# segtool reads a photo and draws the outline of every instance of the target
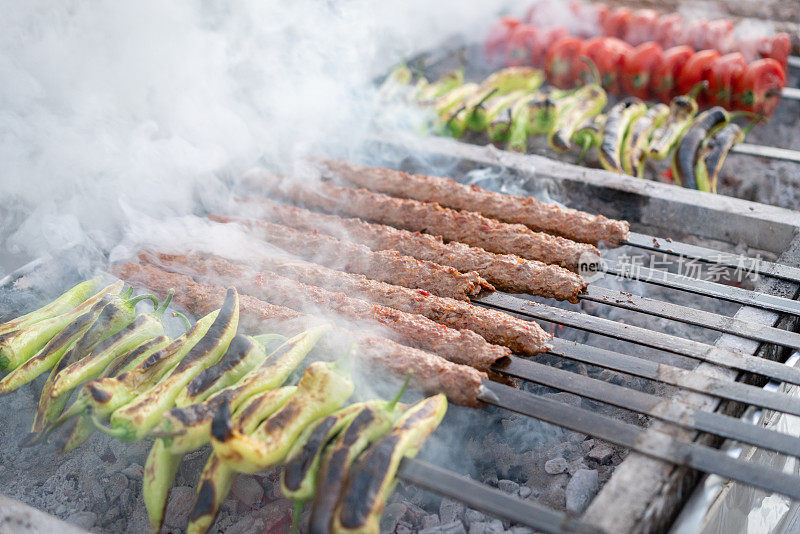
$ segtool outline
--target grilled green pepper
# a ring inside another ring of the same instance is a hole
[[[366,403],[356,403],[345,407],[329,415],[306,427],[294,443],[286,457],[286,464],[281,475],[281,483],[284,496],[296,502],[306,502],[312,495],[317,471],[322,454],[326,446],[366,407]]]
[[[222,461],[217,454],[212,453],[203,469],[200,479],[194,504],[189,516],[189,521],[186,534],[204,534],[214,522],[219,509],[230,490],[236,471],[227,463]]]
[[[387,432],[399,415],[395,406],[385,403],[376,403],[367,407],[358,414],[325,453],[316,481],[317,488],[313,493],[309,530],[310,534],[321,534],[330,532],[336,507],[351,466],[364,449]]]
[[[401,64],[390,72],[379,88],[377,93],[379,100],[386,102],[394,100],[397,96],[410,88],[410,84],[413,76],[411,71],[406,64]]]
[[[646,158],[645,153],[654,130],[660,127],[666,119],[670,112],[669,106],[660,103],[654,105],[643,115],[632,124],[630,132],[623,147],[622,156],[622,162],[625,172],[634,176],[643,177]]]
[[[178,466],[183,455],[208,443],[210,423],[216,409],[224,403],[229,404],[229,395],[219,395],[214,397],[213,401],[171,410],[166,417],[173,422],[173,428],[181,427],[186,433],[173,436],[156,439],[146,461],[143,482],[143,497],[153,532],[159,532],[169,494]],[[257,407],[257,411],[247,412],[260,417],[245,418],[233,416],[242,433],[251,433],[261,420],[260,416],[267,417],[283,406],[295,391],[296,386],[285,386],[251,398],[246,402],[250,406]],[[196,429],[205,429],[197,433]]]
[[[603,130],[602,140],[598,151],[599,161],[606,170],[623,173],[622,160],[622,150],[630,131],[630,125],[647,111],[646,105],[640,100],[636,98],[629,98],[621,101],[609,110]]]
[[[264,362],[267,357],[267,352],[261,347],[277,340],[285,341],[286,337],[278,335],[265,335],[253,337],[240,334],[233,338],[227,352],[218,363],[204,370],[189,382],[186,388],[176,398],[175,405],[179,408],[202,402],[215,393],[235,383],[250,371]]]
[[[240,412],[258,408],[254,405],[248,405],[248,400],[256,399],[258,395],[281,385],[303,360],[312,349],[323,334],[329,330],[330,326],[321,326],[296,335],[272,352],[259,367],[251,371],[235,385],[218,392],[202,403],[182,408],[175,408],[169,411],[154,432],[160,435],[166,436],[166,443],[172,452],[181,454],[199,447],[208,442],[212,419],[222,403],[228,403],[238,419]],[[253,342],[249,350],[256,351],[264,351],[260,344]],[[249,420],[253,417],[244,415]]]
[[[511,108],[515,102],[527,94],[523,91],[519,90],[500,95],[495,94],[484,102],[474,108],[467,121],[467,127],[471,130],[477,132],[487,131],[491,139],[492,134],[489,130],[490,126],[500,113]],[[497,126],[495,126],[495,135],[497,135]],[[510,125],[510,118],[507,124]]]
[[[379,532],[379,522],[386,500],[396,484],[395,475],[402,459],[406,457],[415,457],[427,438],[436,428],[444,416],[447,406],[446,398],[442,393],[425,399],[412,406],[400,417],[387,434],[369,447],[351,469],[345,488],[334,514],[332,532],[373,533]]]
[[[15,369],[36,355],[44,346],[69,325],[91,310],[103,299],[107,296],[119,295],[123,287],[123,282],[119,281],[106,287],[90,298],[72,310],[52,318],[37,322],[27,328],[6,332],[0,336],[0,370],[7,369]]]
[[[564,103],[560,108],[557,116],[548,133],[548,143],[551,148],[559,152],[565,152],[571,148],[571,140],[576,129],[586,120],[599,114],[606,105],[607,97],[605,90],[597,84],[591,84],[578,89],[574,94],[564,98]]]
[[[729,118],[727,113],[722,107],[716,106],[701,113],[697,116],[673,153],[671,168],[675,183],[686,188],[698,189],[697,177],[695,171],[701,145],[710,132],[725,125]]]
[[[248,473],[254,473],[278,464],[285,458],[294,442],[305,427],[340,407],[352,394],[354,387],[352,380],[333,363],[315,362],[308,366],[299,383],[297,391],[285,406],[266,420],[250,435],[245,435],[232,426],[225,405],[219,410],[212,423],[211,436],[215,453],[237,471]]]
[[[696,165],[696,176],[698,187],[701,191],[717,193],[717,180],[723,164],[727,155],[733,146],[744,141],[746,134],[736,123],[729,123],[713,135],[705,140]]]
[[[60,370],[52,383],[51,396],[58,396],[99,375],[116,360],[126,355],[144,343],[164,333],[163,326],[161,319],[172,298],[173,292],[170,292],[160,307],[149,313],[141,314],[116,334],[108,338],[100,344],[87,356],[74,360],[67,366],[61,365],[69,360],[65,357],[54,370]],[[126,312],[133,313],[133,308],[129,307]]]
[[[577,128],[573,134],[571,142],[582,148],[578,159],[578,163],[582,163],[589,149],[600,145],[602,137],[602,132],[606,119],[606,114],[599,114],[586,120]]]
[[[84,356],[103,340],[117,332],[133,319],[134,313],[133,309],[138,301],[145,298],[156,299],[151,294],[131,299],[106,294],[88,311],[77,318],[52,339],[33,357],[10,373],[0,381],[0,394],[11,392],[34,379],[44,372],[56,365],[69,353],[69,357],[73,362]]]
[[[100,277],[97,277],[81,283],[72,288],[48,304],[36,310],[0,325],[0,334],[4,334],[16,330],[22,330],[31,326],[36,323],[64,314],[74,309],[89,298],[93,294],[100,289],[102,281]]]
[[[63,453],[70,451],[84,442],[93,434],[96,429],[86,410],[90,403],[91,396],[87,384],[80,389],[73,404],[45,431],[50,433],[73,418],[73,422],[67,428],[64,436],[57,440],[57,445]],[[103,371],[100,378],[113,377],[135,367],[153,353],[166,347],[172,341],[166,336],[160,336],[143,344],[126,355],[119,362],[114,362]]]
[[[417,101],[423,104],[430,104],[462,85],[464,81],[464,73],[463,69],[458,69],[447,73],[433,83],[425,83],[424,78],[420,80],[415,97]]]
[[[229,287],[223,306],[214,322],[200,341],[189,351],[168,376],[128,405],[116,410],[110,417],[111,428],[99,424],[99,428],[123,441],[128,441],[142,439],[154,427],[158,424],[162,415],[173,406],[175,399],[183,388],[203,370],[219,361],[227,349],[237,329],[239,314],[239,301],[237,291]]]
[[[676,96],[671,100],[669,114],[663,125],[654,131],[647,152],[647,156],[652,159],[659,160],[665,159],[674,145],[679,141],[687,129],[691,126],[692,120],[698,110],[698,106],[696,100],[690,96]]]
[[[528,67],[508,67],[492,74],[481,82],[475,94],[465,104],[465,108],[454,121],[460,123],[462,128],[480,132],[486,129],[493,113],[499,112],[498,105],[502,105],[502,101],[511,102],[519,95],[534,91],[540,87],[544,80],[544,76],[541,70]],[[514,97],[497,100],[501,97],[507,97],[510,93],[514,93]]]

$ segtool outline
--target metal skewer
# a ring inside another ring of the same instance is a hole
[[[744,338],[773,344],[789,348],[800,349],[800,334],[783,329],[755,324],[738,319],[722,315],[628,293],[596,286],[590,284],[579,297],[583,300],[591,301],[672,320],[683,323],[698,326]]]
[[[713,346],[636,326],[619,323],[615,321],[578,312],[548,306],[508,295],[494,293],[483,297],[472,299],[474,303],[531,318],[542,320],[591,332],[653,348],[726,367],[757,374],[777,381],[800,385],[800,370],[780,363],[755,356]]]
[[[738,382],[725,381],[696,372],[596,347],[554,337],[551,341],[551,347],[548,354],[608,369],[674,386],[691,391],[751,405],[781,411],[785,406],[786,395]]]
[[[570,517],[563,513],[552,510],[533,502],[514,497],[468,478],[456,474],[424,461],[409,458],[405,458],[399,468],[398,477],[423,488],[457,499],[470,507],[484,511],[493,516],[504,518],[516,523],[524,524],[539,531],[555,534],[570,532],[585,534],[602,534],[600,530]]]
[[[781,97],[794,100],[800,100],[800,89],[791,87],[784,87],[781,91]]]
[[[691,259],[706,263],[720,265],[744,271],[748,273],[755,273],[794,282],[800,283],[800,268],[763,260],[739,254],[726,253],[707,248],[630,231],[628,238],[622,244],[642,249]]]
[[[686,443],[660,432],[639,427],[577,407],[558,402],[485,380],[479,399],[487,403],[604,440],[654,458],[707,473],[715,474],[794,499],[800,499],[800,477],[789,475],[780,471],[731,457],[724,452],[694,443]]]
[[[788,56],[787,61],[788,66],[794,67],[796,68],[800,68],[800,56],[797,56],[792,55]]]
[[[800,164],[800,151],[780,148],[763,145],[758,145],[746,143],[740,143],[732,147],[730,151],[732,153],[762,157],[795,162]],[[800,99],[800,92],[795,99]]]
[[[777,432],[731,417],[717,413],[694,409],[680,403],[629,388],[624,387],[514,356],[507,366],[494,369],[498,372],[516,377],[659,419],[692,430],[709,433],[800,458],[800,440],[793,436]],[[775,394],[777,398],[785,400],[785,395]]]
[[[602,272],[628,279],[633,279],[653,284],[680,290],[709,297],[717,298],[758,308],[800,316],[800,302],[776,296],[712,282],[639,266],[622,266],[614,261],[604,259],[599,268]]]

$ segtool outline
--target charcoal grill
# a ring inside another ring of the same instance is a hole
[[[732,317],[765,334],[773,326],[788,334],[798,325],[793,301],[798,291],[797,267],[800,263],[800,217],[792,211],[570,165],[535,155],[519,155],[442,138],[424,139],[394,136],[374,139],[372,154],[391,154],[391,164],[409,172],[429,172],[431,165],[458,179],[473,170],[487,168],[513,176],[512,181],[526,183],[533,179],[550,183],[557,192],[554,196],[570,206],[628,220],[635,231],[628,246],[687,255],[731,265],[748,263],[742,256],[713,254],[689,242],[704,242],[723,252],[744,245],[751,256],[760,251],[776,256],[776,262],[763,262],[759,268],[763,275],[751,292],[647,270],[629,275],[657,284],[670,284],[700,296],[710,289],[717,298],[729,298],[744,303]],[[721,438],[697,433],[708,411],[740,416],[747,406],[725,402],[697,391],[713,394],[711,389],[685,387],[673,400],[698,410],[689,420],[664,413],[665,403],[654,409],[651,398],[634,399],[630,391],[610,391],[607,384],[593,384],[576,376],[558,376],[551,370],[514,361],[509,374],[629,408],[660,417],[647,431],[632,436],[610,421],[580,413],[567,407],[544,402],[492,385],[493,391],[502,390],[500,397],[485,400],[595,436],[646,452],[648,445],[642,445],[646,432],[657,432],[698,445],[721,446]],[[700,461],[695,455],[698,449],[671,450],[675,443],[668,443],[666,453],[631,454],[619,466],[580,520],[609,532],[661,531],[666,530],[699,480],[699,473],[685,466]],[[525,316],[563,323],[661,349],[665,342],[678,342],[653,331],[636,331],[623,323],[602,320],[599,325],[585,315],[542,306],[536,311],[514,297],[496,294],[488,297],[484,304]],[[604,350],[556,341],[552,353],[642,376],[658,379],[658,364],[637,359],[617,362],[619,355]],[[735,351],[778,363],[788,358],[792,342],[783,347],[765,343],[764,336],[743,334],[757,339],[746,339],[720,324],[715,329],[725,331],[712,346],[704,346],[704,356]],[[739,372],[702,361],[694,371],[715,377],[729,386],[740,387],[734,381],[743,377]],[[653,301],[632,299],[613,303],[635,312],[660,314]],[[710,432],[731,437],[732,428],[708,427]],[[700,301],[679,320],[693,321],[692,314],[703,307]],[[764,379],[744,377],[750,384],[763,385]],[[677,233],[687,228],[684,221],[693,221],[689,235]],[[782,411],[794,401],[787,396]],[[665,420],[695,430],[679,429]],[[716,393],[735,399],[727,393],[716,388]],[[769,303],[770,295],[783,299]],[[369,163],[388,164],[381,159]]]

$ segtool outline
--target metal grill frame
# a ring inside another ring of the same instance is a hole
[[[370,153],[390,155],[407,172],[428,172],[431,164],[449,169],[449,175],[456,178],[473,169],[488,167],[513,172],[523,185],[527,180],[545,179],[556,183],[563,197],[556,199],[572,207],[628,220],[634,229],[662,237],[679,239],[688,234],[718,243],[720,250],[729,250],[732,244],[743,244],[752,252],[765,251],[777,255],[779,263],[800,267],[800,216],[791,210],[635,178],[602,170],[585,168],[536,155],[511,153],[488,146],[478,146],[444,138],[424,138],[395,134],[373,138]],[[582,516],[583,522],[609,532],[627,533],[667,531],[701,478],[702,473],[632,453],[625,458]],[[780,361],[788,359],[789,351],[725,334],[715,342],[716,346]],[[747,407],[683,390],[674,399],[702,410],[717,411],[740,417]],[[798,330],[800,320],[742,305],[734,316],[752,323]],[[798,298],[800,285],[763,277],[757,281],[756,290],[789,298]],[[700,436],[654,420],[649,429],[662,431],[706,445],[723,446],[723,440],[707,435]],[[695,369],[727,381],[737,380],[739,375],[736,371],[701,362]],[[386,161],[371,161],[366,163],[392,165]],[[698,221],[690,228],[686,229],[686,221]]]

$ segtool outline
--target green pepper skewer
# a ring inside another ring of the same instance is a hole
[[[108,295],[112,296],[120,294],[124,284],[121,280],[104,288],[72,310],[52,318],[40,321],[25,329],[13,331],[0,335],[0,370],[7,369],[16,369],[40,352],[42,348],[70,324],[90,310],[94,309],[96,304]]]
[[[710,132],[725,125],[729,119],[727,112],[722,107],[716,106],[701,113],[695,118],[690,127],[680,142],[673,154],[671,167],[675,183],[689,189],[698,189],[698,184],[695,169],[701,145]]]
[[[87,409],[96,424],[101,424],[102,420],[116,410],[130,402],[138,396],[154,386],[168,373],[175,368],[191,350],[205,335],[219,314],[218,310],[210,313],[198,321],[183,335],[171,342],[165,347],[155,350],[133,368],[127,369],[116,376],[91,381],[83,387],[88,393],[86,399],[88,403]]]
[[[267,359],[267,354],[262,347],[276,340],[286,341],[286,337],[274,334],[251,337],[239,334],[232,340],[228,350],[218,363],[204,370],[189,382],[186,388],[176,398],[175,405],[179,408],[202,402],[215,393],[237,382],[250,371],[263,363]],[[254,345],[257,349],[253,350]]]
[[[675,144],[679,142],[692,123],[693,118],[698,110],[698,104],[694,97],[699,89],[703,87],[702,83],[693,88],[689,95],[683,95],[674,97],[671,102],[669,115],[663,126],[654,131],[648,151],[648,155],[651,159],[662,160],[666,158]]]
[[[571,139],[578,126],[588,119],[595,116],[601,112],[607,103],[607,94],[599,85],[592,84],[581,88],[569,97],[565,97],[565,101],[548,133],[548,143],[551,148],[559,152],[565,152],[571,148]]]
[[[598,151],[599,161],[606,170],[623,173],[622,160],[622,149],[629,134],[631,124],[638,118],[646,112],[646,105],[640,100],[636,98],[629,98],[621,101],[609,110],[603,130],[602,141]]]
[[[446,398],[442,393],[423,400],[410,407],[397,421],[386,435],[379,439],[368,448],[350,470],[346,485],[333,517],[332,532],[378,532],[380,516],[386,500],[391,493],[396,483],[395,475],[402,459],[406,457],[415,457],[427,438],[437,427],[443,418],[447,408]]]
[[[110,417],[111,428],[98,424],[99,429],[114,436],[123,441],[131,441],[141,439],[154,427],[158,424],[163,414],[172,407],[176,398],[192,379],[209,366],[213,365],[222,358],[237,330],[239,314],[239,301],[237,291],[231,286],[228,290],[223,306],[214,322],[203,337],[186,355],[168,376],[128,405],[117,410]]]
[[[13,331],[25,329],[37,323],[63,314],[73,310],[100,289],[102,281],[101,277],[96,277],[90,280],[85,281],[73,287],[48,304],[38,309],[0,325],[0,335]]]
[[[627,173],[637,177],[643,177],[646,159],[645,152],[649,144],[654,131],[660,127],[668,117],[670,110],[668,106],[659,103],[654,105],[643,115],[632,123],[630,133],[623,146],[622,157],[623,170]]]
[[[224,461],[230,463],[232,468],[240,472],[254,473],[278,464],[285,458],[294,442],[305,427],[339,408],[353,392],[354,384],[348,375],[340,370],[335,363],[314,362],[307,367],[298,385],[298,390],[287,404],[260,425],[252,435],[244,435],[230,424],[229,406],[225,405],[218,411],[212,423],[212,445],[216,454]]]

